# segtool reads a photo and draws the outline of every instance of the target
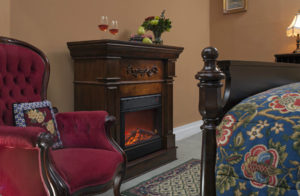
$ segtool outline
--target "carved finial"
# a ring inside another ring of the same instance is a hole
[[[204,61],[212,60],[216,60],[217,59],[219,54],[217,49],[213,47],[207,47],[203,49],[202,52],[202,56]]]
[[[48,132],[42,132],[38,137],[37,142],[37,146],[41,148],[48,148],[52,146],[54,142],[54,139],[52,134]]]
[[[195,77],[199,80],[202,80],[202,84],[200,81],[199,85],[203,85],[204,80],[209,81],[213,81],[220,80],[224,78],[224,74],[217,68],[217,64],[216,61],[218,57],[218,51],[216,48],[212,47],[207,47],[203,49],[201,54],[202,54],[204,65],[203,69],[199,72],[197,74]]]
[[[199,81],[198,85],[199,89],[199,111],[202,116],[204,122],[201,127],[202,131],[202,151],[201,158],[202,162],[201,166],[200,193],[201,196],[207,195],[214,196],[216,195],[216,190],[214,185],[215,183],[216,142],[216,128],[219,123],[221,117],[222,111],[222,99],[221,92],[222,84],[221,80],[225,77],[222,71],[218,69],[216,61],[218,56],[218,50],[213,47],[208,47],[202,50],[202,56],[204,61],[204,65],[202,70],[195,76]]]

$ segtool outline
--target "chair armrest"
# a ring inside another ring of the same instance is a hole
[[[112,143],[109,132],[107,128],[111,122],[111,120],[107,120],[108,113],[104,111],[80,111],[78,112],[72,112],[60,113],[56,114],[56,119],[62,142],[65,148],[72,147],[80,147],[97,148],[104,149],[112,151],[119,151]]]
[[[17,148],[30,148],[28,149],[36,148],[37,144],[39,146],[43,146],[47,145],[51,146],[53,138],[50,138],[53,136],[47,136],[51,133],[49,133],[45,130],[39,127],[24,127],[4,126],[0,126],[0,147]]]

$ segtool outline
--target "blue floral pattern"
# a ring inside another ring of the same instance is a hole
[[[300,83],[294,83],[266,91],[250,97],[244,100],[229,111],[224,117],[216,131],[217,149],[216,176],[216,183],[217,195],[267,195],[271,196],[290,195],[300,195]]]

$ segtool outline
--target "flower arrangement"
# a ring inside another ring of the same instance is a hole
[[[144,30],[149,30],[153,32],[155,39],[155,43],[159,43],[158,44],[162,43],[162,41],[160,37],[163,32],[167,31],[169,32],[171,28],[172,27],[171,22],[168,18],[165,18],[165,11],[164,9],[160,16],[151,16],[147,17],[141,26],[142,26],[146,29]]]

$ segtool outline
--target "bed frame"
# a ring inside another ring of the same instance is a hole
[[[216,128],[227,111],[245,98],[263,91],[286,84],[300,81],[300,65],[296,64],[284,63],[260,62],[250,61],[216,61],[218,54],[217,48],[209,47],[202,50],[202,55],[204,62],[204,68],[195,76],[200,82],[198,83],[199,91],[199,111],[202,116],[204,122],[201,127],[202,131],[202,162],[201,169],[200,190],[201,196],[212,196],[216,195],[215,178],[216,146]],[[222,88],[225,83],[224,89]]]

